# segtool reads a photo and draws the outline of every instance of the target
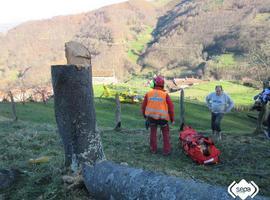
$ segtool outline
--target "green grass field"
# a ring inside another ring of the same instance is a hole
[[[239,84],[232,83],[227,81],[211,81],[213,82],[208,82],[193,86],[193,87],[188,88],[185,90],[185,94],[186,98],[195,100],[204,103],[205,99],[206,96],[211,92],[213,92],[216,85],[222,85],[224,92],[228,94],[233,100],[236,106],[236,107],[243,106],[250,107],[253,103],[253,97],[260,92],[260,91],[253,88],[243,86]]]
[[[218,56],[217,56],[213,59],[216,66],[219,67],[224,67],[229,68],[227,67],[235,66],[236,64],[235,57],[234,59],[234,54],[230,53],[231,54],[222,54]]]
[[[162,156],[162,140],[159,138],[159,153],[155,155],[149,153],[149,136],[144,127],[144,121],[141,115],[139,104],[122,104],[122,123],[123,129],[120,133],[113,131],[114,123],[114,100],[95,98],[95,105],[98,125],[101,130],[102,141],[107,159],[112,160],[117,163],[126,162],[130,166],[164,173],[170,175],[192,179],[226,187],[233,181],[239,181],[244,178],[248,181],[254,181],[260,188],[260,195],[270,196],[269,182],[270,168],[270,160],[269,141],[265,139],[263,135],[254,135],[255,120],[247,118],[248,111],[238,112],[234,111],[224,117],[222,126],[225,134],[224,140],[216,144],[222,153],[220,164],[212,166],[200,166],[190,160],[178,146],[178,123],[171,127],[171,140],[173,151],[169,157]],[[88,193],[84,190],[68,191],[60,179],[65,172],[64,167],[63,149],[58,134],[54,117],[53,100],[46,104],[37,103],[17,104],[18,122],[12,122],[10,103],[0,103],[0,153],[0,168],[8,168],[15,167],[25,172],[12,188],[0,192],[0,198],[15,199],[87,199]],[[210,115],[203,101],[205,95],[212,91],[217,82],[194,86],[185,90],[186,98],[186,123],[205,135],[210,135]],[[237,105],[250,105],[252,96],[258,92],[254,90],[227,82],[222,82],[223,87],[233,98]],[[52,159],[47,163],[39,164],[29,164],[27,160],[47,155]],[[176,123],[179,119],[178,93],[171,94],[175,105]],[[102,86],[95,86],[95,96],[99,97],[102,92]],[[147,88],[143,89],[139,91],[147,90]]]
[[[137,35],[135,40],[130,41],[128,44],[129,50],[128,48],[128,53],[127,53],[130,60],[134,63],[136,63],[138,58],[139,58],[139,55],[144,48],[145,48],[147,44],[151,39],[152,38],[151,34],[153,30],[153,28],[148,26],[145,29],[145,31]]]

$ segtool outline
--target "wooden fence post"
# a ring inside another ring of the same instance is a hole
[[[14,100],[13,95],[11,91],[9,91],[8,94],[9,98],[10,96],[12,110],[13,118],[14,121],[17,121],[18,119],[16,111],[16,105]]]
[[[116,105],[115,120],[116,125],[115,126],[114,130],[119,131],[121,130],[121,105],[119,97],[119,95],[117,92],[115,96]]]
[[[180,96],[179,100],[180,106],[180,129],[182,132],[185,122],[185,115],[184,117],[185,113],[184,100],[184,89],[181,89],[180,92]]]

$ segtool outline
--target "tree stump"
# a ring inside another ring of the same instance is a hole
[[[75,167],[75,170],[78,164],[86,163],[92,165],[96,162],[105,159],[100,137],[96,127],[96,117],[93,97],[92,78],[90,66],[82,66],[78,67],[75,65],[56,65],[51,67],[53,89],[54,93],[54,101],[55,115],[58,129],[64,145],[65,155],[65,165]]]

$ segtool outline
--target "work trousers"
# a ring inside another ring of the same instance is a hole
[[[152,153],[157,153],[157,129],[159,125],[160,127],[162,132],[163,140],[163,154],[166,155],[170,154],[171,150],[170,138],[169,133],[169,128],[168,121],[164,120],[156,120],[151,118],[149,119],[150,125],[150,149]]]

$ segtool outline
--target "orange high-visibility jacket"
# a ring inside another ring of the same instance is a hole
[[[150,91],[147,94],[148,99],[147,100],[147,104],[145,110],[145,116],[150,117],[156,119],[163,119],[169,121],[170,117],[169,119],[168,106],[166,100],[167,93],[161,90],[154,89]]]

